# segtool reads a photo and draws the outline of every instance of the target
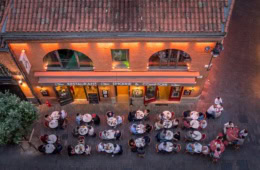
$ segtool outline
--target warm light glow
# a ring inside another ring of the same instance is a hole
[[[97,43],[97,46],[100,48],[109,48],[114,46],[114,43]]]
[[[88,45],[88,43],[70,43],[70,46],[73,47],[87,47]]]
[[[137,42],[130,42],[126,43],[121,43],[122,47],[124,48],[137,47],[138,47],[139,43]]]
[[[204,47],[210,46],[212,49],[214,47],[216,43],[214,42],[199,42],[195,43],[196,48],[197,47],[201,47],[206,48]]]
[[[23,82],[21,78],[18,82],[20,85],[23,85]]]
[[[145,44],[148,45],[146,46],[150,48],[157,47],[161,47],[165,44],[161,42],[149,42]]]
[[[175,48],[176,49],[182,47],[186,47],[190,44],[187,42],[174,42],[172,43],[171,44],[171,48]]]
[[[9,44],[12,49],[20,49],[24,50],[28,48],[28,44],[26,43],[11,43]]]
[[[41,43],[41,47],[45,50],[50,51],[51,50],[55,50],[59,49],[59,43]]]

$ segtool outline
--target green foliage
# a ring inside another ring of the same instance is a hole
[[[14,143],[17,144],[28,132],[30,130],[33,123],[38,117],[38,111],[36,107],[32,104],[31,103],[26,101],[22,101],[15,95],[8,92],[2,93],[0,91],[0,145],[5,144],[10,144]]]

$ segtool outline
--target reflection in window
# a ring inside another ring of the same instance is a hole
[[[128,69],[129,67],[129,50],[111,50],[112,56],[112,67],[116,69]]]
[[[75,51],[66,49],[62,49],[60,50],[54,51],[47,54],[44,58],[44,63],[47,67],[47,70],[79,70],[77,69],[84,70],[93,70],[93,64],[91,59],[87,56],[82,53]]]
[[[149,60],[149,68],[152,69],[186,69],[187,67],[187,62],[188,64],[191,60],[191,59],[190,55],[180,50],[170,49],[165,49],[167,50],[160,51],[152,55]]]

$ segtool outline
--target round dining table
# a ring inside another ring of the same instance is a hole
[[[199,117],[199,112],[195,111],[191,111],[190,114],[190,116],[189,117],[194,120],[197,120]]]
[[[169,111],[163,111],[163,119],[168,120],[172,118],[172,113]]]
[[[58,119],[60,118],[60,114],[59,111],[53,111],[51,115],[50,114],[51,119],[59,120]]]
[[[203,152],[202,151],[202,145],[201,144],[196,142],[195,144],[194,142],[194,152],[199,153]]]
[[[195,129],[198,129],[200,125],[199,121],[195,120],[191,120],[190,123],[191,127]]]
[[[174,135],[172,131],[168,130],[166,132],[165,139],[170,140],[172,140]]]
[[[92,121],[92,115],[88,113],[87,113],[83,115],[82,118],[83,122],[84,122],[88,123]]]
[[[144,112],[140,110],[137,110],[135,116],[136,114],[136,118],[139,119],[143,119],[144,117]]]
[[[50,154],[54,152],[55,148],[56,147],[52,144],[49,144],[45,145],[45,153]]]
[[[219,140],[216,139],[210,142],[210,148],[213,152],[214,151],[218,148],[220,148],[221,152],[224,152],[225,148],[225,146],[223,142]]]
[[[166,142],[166,144],[165,151],[170,152],[174,151],[173,150],[173,143],[171,142]]]
[[[202,136],[201,132],[197,131],[193,131],[192,136],[193,139],[197,141],[201,140]]]
[[[106,153],[113,153],[114,149],[114,145],[111,143],[106,143],[108,144],[104,144],[104,148]]]
[[[102,137],[103,135],[105,139],[114,139],[115,137],[115,130],[109,129],[111,130],[106,130],[102,132]]]
[[[49,127],[53,129],[58,127],[58,120],[54,119],[49,122]]]
[[[112,127],[116,126],[117,124],[117,119],[114,117],[109,117],[107,120],[107,124]]]
[[[226,133],[227,135],[226,136],[228,141],[230,141],[230,142],[235,140],[235,138],[237,138],[239,133],[239,129],[236,127],[232,127],[234,128],[227,128]]]
[[[173,126],[173,122],[170,120],[164,120],[163,123],[163,127],[167,129],[171,128]]]
[[[48,138],[47,143],[51,144],[56,143],[57,139],[58,139],[56,135],[52,134],[47,136],[49,137]]]
[[[87,134],[88,132],[88,127],[86,126],[80,126],[79,131],[78,129],[79,134],[83,136]]]
[[[136,130],[139,134],[143,134],[145,131],[145,125],[141,124],[139,124],[136,126]]]
[[[145,141],[143,137],[142,137],[135,139],[135,141],[136,147],[141,148],[139,147],[144,147],[145,145]]]
[[[85,148],[84,144],[79,144],[75,146],[75,153],[78,154],[83,154],[85,152]]]

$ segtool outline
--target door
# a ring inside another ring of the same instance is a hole
[[[159,99],[160,100],[169,100],[169,96],[171,89],[171,87],[169,86],[158,86],[159,92],[159,97],[158,95]]]
[[[74,99],[85,99],[86,101],[86,96],[85,91],[83,86],[70,86],[70,90],[72,94]]]
[[[70,91],[69,86],[57,86],[54,88],[59,99],[60,105],[63,105],[68,104],[72,102],[73,102],[73,97]]]
[[[174,101],[180,101],[182,95],[183,89],[183,87],[181,86],[173,86],[175,87],[171,87],[171,92],[170,93],[169,100]]]
[[[100,100],[98,86],[85,86],[85,89],[87,94],[87,98],[90,104],[98,104]]]
[[[158,90],[157,86],[145,86],[145,91],[144,104],[150,103],[151,102],[156,101],[157,94],[157,90]]]
[[[129,101],[129,86],[116,86],[117,102],[122,103],[128,103]]]

